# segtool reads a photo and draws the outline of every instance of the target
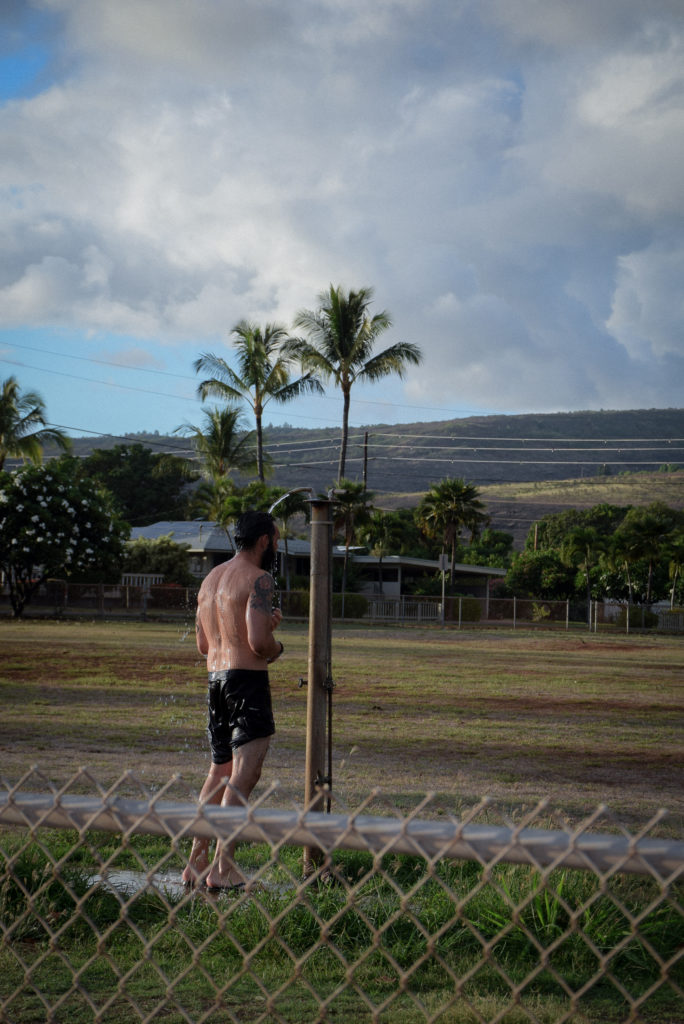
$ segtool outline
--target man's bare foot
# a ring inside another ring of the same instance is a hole
[[[229,889],[244,886],[247,881],[246,877],[236,868],[232,868],[228,873],[220,873],[212,868],[205,878],[205,882],[208,889]]]
[[[182,873],[182,879],[183,883],[191,887],[196,888],[206,883],[206,876],[209,869],[208,841],[204,840],[194,840],[188,863]]]

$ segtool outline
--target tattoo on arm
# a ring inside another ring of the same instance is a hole
[[[273,584],[273,580],[269,573],[265,573],[255,580],[254,587],[250,599],[250,608],[261,612],[270,616],[272,612]]]

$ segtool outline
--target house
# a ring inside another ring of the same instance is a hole
[[[204,578],[211,569],[231,558],[235,550],[230,533],[213,522],[197,521],[163,521],[148,526],[132,528],[131,540],[142,538],[153,540],[169,534],[175,543],[188,545],[190,570],[198,579]],[[361,581],[360,592],[369,596],[399,597],[406,592],[408,581],[418,577],[431,576],[440,571],[442,564],[439,560],[429,560],[398,555],[382,557],[360,553],[366,549],[351,549],[350,558]],[[455,592],[480,597],[487,597],[490,580],[505,576],[505,569],[463,564],[455,564]],[[311,546],[309,541],[297,538],[280,539],[279,549],[281,563],[280,576],[285,576],[283,563],[286,547],[290,576],[309,576]],[[335,546],[332,553],[334,560],[342,562],[345,554],[344,546]]]

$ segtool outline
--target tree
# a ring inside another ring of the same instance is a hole
[[[624,528],[630,535],[633,554],[638,559],[644,559],[648,565],[648,573],[645,600],[647,606],[653,602],[655,566],[659,561],[665,563],[667,546],[672,532],[679,524],[682,516],[662,503],[657,502],[645,507],[631,509],[624,521]]]
[[[527,549],[515,555],[505,577],[505,587],[507,592],[520,596],[548,600],[559,600],[569,598],[575,590],[574,581],[569,569],[563,564],[558,553],[554,549],[532,550]]]
[[[371,554],[378,558],[379,580],[379,588],[381,595],[383,592],[383,577],[382,562],[385,557],[393,553],[399,553],[404,535],[404,523],[401,517],[394,511],[388,511],[374,510],[370,517],[361,530],[360,535],[364,543],[368,545]]]
[[[626,582],[628,602],[631,604],[633,600],[633,587],[632,566],[638,560],[635,554],[635,541],[628,528],[620,527],[615,532],[607,541],[604,549],[600,556],[600,561],[604,569],[617,573],[617,579],[624,573],[624,581]],[[615,587],[615,583],[608,578],[606,582],[611,590]]]
[[[75,478],[70,468],[70,460],[59,460],[49,466],[29,465],[13,473],[0,472],[0,567],[6,576],[14,617],[20,617],[35,591],[46,578],[60,574],[101,577],[119,568],[128,527],[115,513],[110,493],[94,487],[91,481]]]
[[[293,381],[290,374],[291,357],[284,354],[284,343],[289,339],[285,328],[277,324],[267,324],[263,330],[255,324],[242,319],[233,329],[238,365],[237,372],[222,358],[213,354],[204,354],[193,363],[195,371],[213,375],[199,384],[198,393],[202,400],[211,395],[230,402],[243,401],[249,405],[255,415],[257,472],[260,482],[265,480],[262,418],[265,405],[272,400],[282,404],[306,393],[323,391],[320,384],[309,372]]]
[[[450,585],[453,589],[455,569],[455,554],[461,533],[465,529],[469,531],[472,539],[477,538],[489,520],[484,505],[479,499],[479,492],[473,484],[468,484],[461,478],[446,478],[440,482],[432,485],[419,504],[417,511],[418,520],[427,535],[441,540],[443,553],[448,546],[451,552],[450,559]]]
[[[370,317],[369,310],[373,294],[372,288],[363,288],[345,294],[340,285],[336,288],[331,284],[328,291],[319,296],[319,307],[315,310],[302,310],[295,316],[294,327],[306,332],[308,339],[292,339],[284,345],[284,351],[300,360],[303,368],[313,372],[326,380],[333,379],[343,396],[343,416],[338,478],[341,482],[345,475],[351,387],[358,380],[377,381],[393,373],[403,378],[408,364],[418,365],[422,358],[421,350],[413,343],[398,343],[373,356],[373,348],[380,334],[391,326],[391,319],[385,310]]]
[[[580,527],[593,527],[603,536],[610,536],[622,523],[630,507],[615,506],[607,503],[602,503],[587,509],[572,508],[562,512],[547,514],[531,527],[524,546],[529,550],[560,549],[565,537],[572,529]]]
[[[362,483],[342,479],[335,486],[332,508],[333,529],[342,531],[344,536],[345,552],[343,567],[342,588],[342,616],[344,616],[344,595],[346,590],[350,547],[355,537],[357,529],[368,522],[373,494],[367,491]]]
[[[216,407],[205,411],[203,426],[185,424],[174,431],[192,437],[195,448],[202,462],[202,468],[205,476],[216,481],[229,477],[234,472],[254,472],[256,468],[255,432],[244,433],[240,411],[236,409]]]
[[[294,516],[302,515],[307,523],[310,521],[311,510],[309,500],[304,493],[298,491],[288,492],[278,488],[273,488],[274,493],[277,489],[281,492],[274,500],[277,504],[273,512],[274,517],[280,522],[280,531],[284,546],[285,590],[290,591],[290,572],[288,542],[289,532],[289,522]]]
[[[607,543],[595,527],[576,527],[567,534],[561,546],[560,552],[562,561],[567,565],[579,568],[585,576],[588,621],[591,626],[591,573],[593,568],[598,565],[599,558],[605,549]]]
[[[172,534],[167,534],[154,539],[139,538],[127,544],[122,567],[125,572],[134,573],[155,573],[163,575],[165,583],[174,583],[184,586],[190,586],[195,580],[189,568],[188,560],[189,544],[179,544],[173,541]]]
[[[68,451],[72,445],[70,440],[60,429],[47,427],[44,401],[39,394],[32,391],[21,393],[16,378],[11,376],[4,381],[0,390],[0,471],[8,457],[17,457],[37,463],[42,462],[42,450],[45,443],[51,441],[64,451]]]
[[[459,549],[458,554],[459,560],[466,564],[505,568],[510,564],[514,540],[513,534],[486,527],[478,537],[472,539],[468,545]]]
[[[117,445],[110,449],[96,449],[83,460],[73,459],[74,474],[91,480],[110,491],[123,518],[133,525],[146,525],[162,520],[185,519],[189,506],[188,484],[198,477],[187,460],[171,454],[154,452],[140,443]]]
[[[684,565],[684,531],[681,527],[674,530],[670,536],[667,547],[667,554],[669,558],[669,578],[672,582],[670,593],[670,604],[671,610],[675,605],[675,598]]]

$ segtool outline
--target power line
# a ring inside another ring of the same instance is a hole
[[[120,435],[91,430],[86,428],[71,426],[49,422],[45,426],[62,430],[77,431],[86,435],[86,439],[91,436],[96,436],[114,439],[124,441],[130,444],[142,444],[150,446],[154,445],[157,447],[170,449],[172,454],[177,454],[181,455],[185,452],[193,452],[194,450],[188,447],[183,448],[179,448],[171,443],[164,440],[156,440],[145,435],[144,442],[134,434],[124,435]]]
[[[158,368],[145,367],[130,363],[119,362],[59,352],[10,342],[9,347],[38,353],[108,366],[119,369],[169,376],[193,382],[197,379],[188,375],[184,375],[162,370]],[[57,371],[45,370],[42,372],[59,372]],[[36,369],[41,368],[30,367]]]
[[[104,360],[93,357],[79,356],[36,347],[19,344],[15,342],[7,342],[8,347],[16,349],[83,361],[120,369],[168,376],[183,380],[196,381],[196,378],[185,375],[148,367],[142,367],[128,363]],[[418,411],[445,412],[454,415],[462,415],[466,413],[473,415],[487,415],[483,410],[461,410],[457,411],[447,407],[437,407],[433,405],[423,406],[401,403],[384,402],[380,400],[365,399],[354,397],[354,404],[377,406],[398,409],[414,409]],[[60,371],[34,366],[0,357],[0,361],[45,373],[52,373],[59,374]],[[316,397],[322,400],[339,402],[342,398],[335,396],[324,395]],[[322,417],[295,416],[299,419],[309,419],[323,421]],[[90,380],[74,376],[74,379]],[[114,385],[122,388],[126,385]],[[106,383],[101,381],[93,381],[97,383]]]
[[[182,395],[174,395],[167,393],[136,387],[132,385],[124,385],[115,383],[110,381],[106,381],[90,378],[55,370],[44,370],[21,362],[8,359],[4,357],[0,357],[0,362],[42,372],[52,373],[59,376],[81,381],[98,384],[108,387],[113,387],[122,390],[127,390],[152,395],[158,397],[172,398],[176,400],[197,402],[195,397],[190,398]]]

